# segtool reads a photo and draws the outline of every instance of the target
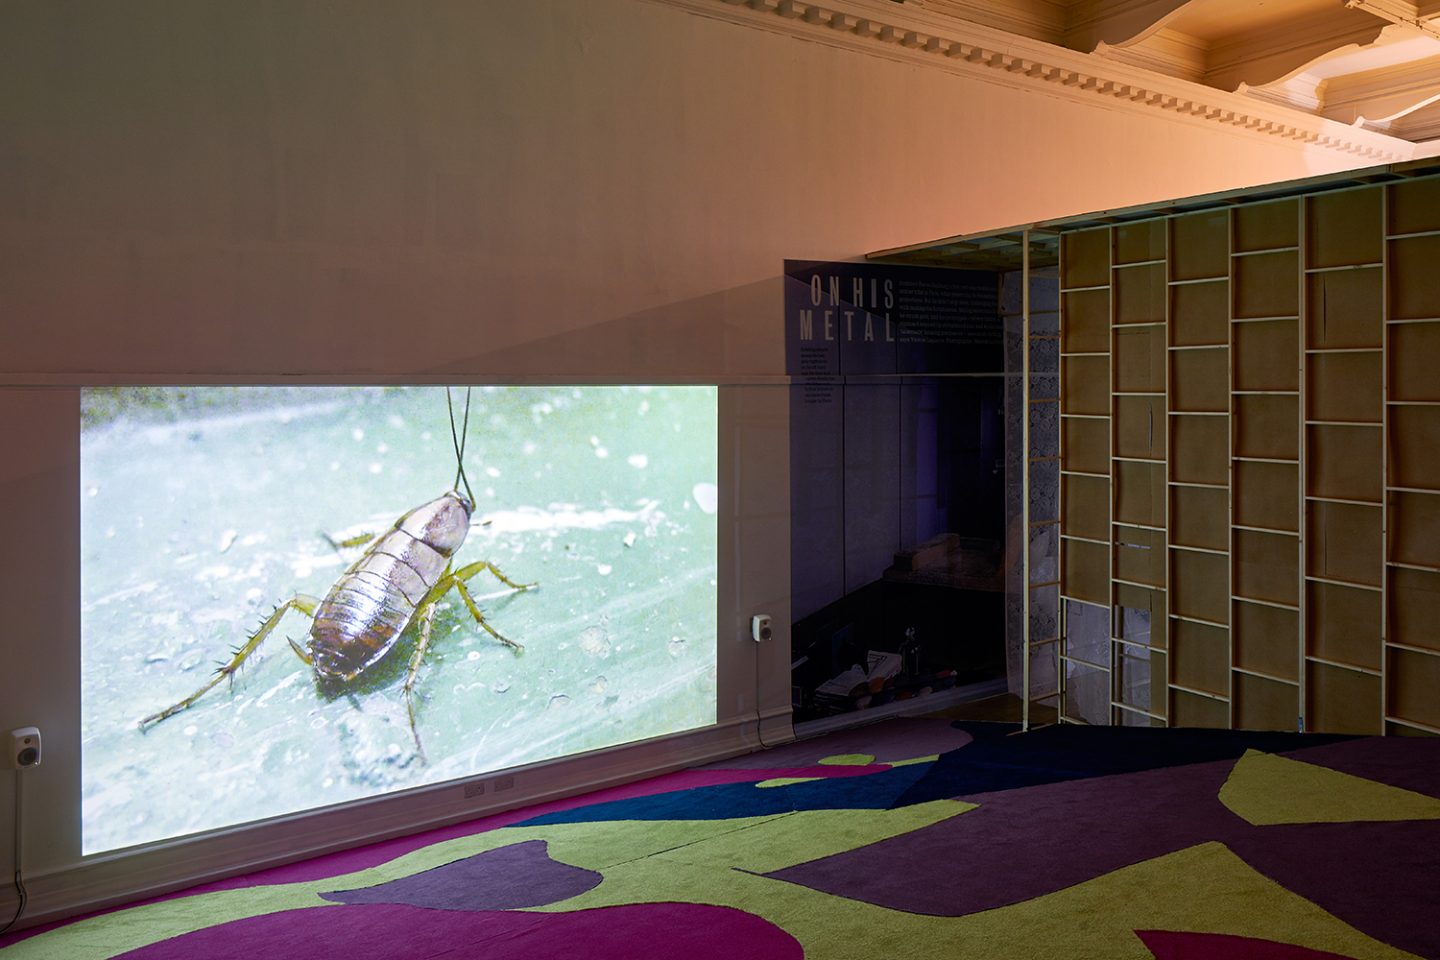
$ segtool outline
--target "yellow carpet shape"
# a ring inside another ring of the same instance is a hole
[[[1281,756],[1250,750],[1237,762],[1219,793],[1220,802],[1241,818],[1256,826],[1291,824],[1440,819],[1440,799]]]

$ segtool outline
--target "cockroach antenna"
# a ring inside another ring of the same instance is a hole
[[[476,502],[463,469],[463,458],[465,442],[468,438],[468,420],[470,408],[471,388],[467,386],[465,406],[462,425],[459,435],[457,437],[451,388],[447,385],[447,404],[452,434],[452,440],[457,457],[457,471],[455,479],[452,483],[452,489],[458,490],[462,480],[472,508]]]

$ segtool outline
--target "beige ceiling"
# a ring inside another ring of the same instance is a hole
[[[1416,142],[1440,139],[1440,0],[895,0],[905,6],[1000,29],[1167,75],[1303,110],[1315,115]]]

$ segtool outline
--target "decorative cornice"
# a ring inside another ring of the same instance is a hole
[[[1093,52],[1098,56],[1127,63],[1180,79],[1200,82],[1207,69],[1208,46],[1188,36],[1162,27],[1138,42],[1114,45],[1100,41]]]
[[[1016,89],[1034,90],[1091,105],[1100,104],[1196,124],[1219,125],[1250,135],[1269,136],[1306,143],[1381,162],[1400,162],[1414,155],[1413,143],[1181,79],[1158,75],[1138,67],[975,24],[962,23],[888,0],[647,0],[700,15],[906,63],[919,64]]]
[[[1010,33],[1058,44],[1063,42],[1067,13],[1066,5],[1056,0],[1008,0],[1002,3],[991,0],[924,0],[920,5],[933,12],[940,13],[962,20],[999,28]]]

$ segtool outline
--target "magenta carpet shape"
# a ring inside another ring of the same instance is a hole
[[[275,957],[303,957],[307,960],[392,960],[403,957],[473,957],[488,960],[609,960],[737,960],[803,960],[803,949],[790,934],[754,915],[730,908],[684,903],[667,903],[599,908],[571,913],[547,913],[433,910],[398,904],[322,907],[264,915],[209,928],[122,954],[123,960],[253,960]]]

